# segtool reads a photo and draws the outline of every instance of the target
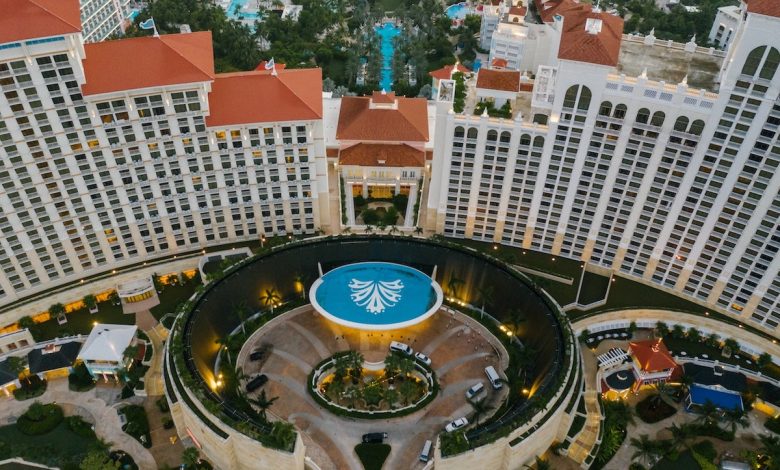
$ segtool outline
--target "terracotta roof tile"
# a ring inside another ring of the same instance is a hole
[[[780,18],[780,0],[748,0],[747,9],[749,13],[753,13]]]
[[[372,103],[390,104],[395,102],[396,97],[394,92],[387,92],[373,91],[371,98]]]
[[[257,71],[266,71],[271,72],[265,68],[268,62],[268,61],[263,60],[256,66],[254,70]],[[275,63],[275,67],[277,71],[283,70],[286,68],[286,64],[282,63]]]
[[[658,339],[632,342],[629,343],[629,352],[636,360],[643,371],[660,371],[677,367],[677,364],[669,352],[662,339]]]
[[[523,6],[514,6],[509,9],[508,15],[520,16],[525,16],[527,12],[527,8]]]
[[[360,143],[341,150],[339,154],[339,165],[346,165],[373,166],[394,167],[422,167],[425,163],[425,152],[406,144],[370,144]]]
[[[336,137],[340,140],[371,141],[400,142],[425,142],[429,139],[428,128],[427,101],[423,98],[413,98],[397,97],[397,108],[371,108],[371,97],[344,97],[341,101]]]
[[[78,0],[0,0],[0,40],[0,44],[36,38],[42,38],[65,34],[77,33],[82,30],[80,16],[80,6]]]
[[[457,69],[454,71],[465,73],[469,73],[472,71],[459,63],[455,64],[446,65],[439,69],[429,72],[429,76],[438,79],[451,79],[452,74],[457,65]]]
[[[82,88],[84,95],[90,95],[159,86],[207,81],[214,80],[214,67],[211,32],[164,35],[157,38],[149,36],[85,44],[86,58],[83,62],[86,78],[86,83]]]
[[[503,68],[507,67],[508,63],[507,59],[501,58],[494,58],[491,64],[493,68]]]
[[[489,89],[502,91],[515,92],[520,92],[520,79],[521,73],[518,71],[496,70],[486,69],[484,68],[479,70],[477,78],[477,88]]]
[[[295,69],[277,70],[277,75],[272,75],[269,70],[218,74],[212,85],[209,101],[210,114],[206,119],[207,126],[223,126],[236,124],[321,119],[322,115],[321,82],[321,68]]]

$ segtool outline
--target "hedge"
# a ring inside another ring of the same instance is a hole
[[[62,408],[55,404],[42,404],[36,401],[30,407],[16,422],[16,426],[21,433],[31,436],[46,434],[58,426],[64,419]]]

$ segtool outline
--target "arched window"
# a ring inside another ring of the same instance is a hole
[[[766,46],[762,46],[752,50],[748,55],[742,70],[742,75],[754,76],[761,62],[767,47]]]
[[[643,124],[647,124],[649,120],[650,116],[650,111],[646,108],[641,108],[638,112],[636,118],[636,122]]]
[[[467,136],[470,139],[476,139],[478,135],[478,129],[473,127],[468,129]]]
[[[775,48],[771,48],[769,52],[759,75],[760,79],[772,80],[777,70],[780,63],[780,52]]]
[[[685,116],[680,116],[676,121],[674,126],[674,130],[680,132],[686,132],[688,128],[689,119]]]
[[[576,103],[577,95],[579,88],[578,84],[570,87],[566,92],[564,99],[563,108],[574,108]]]
[[[500,142],[503,143],[509,143],[511,139],[511,133],[507,131],[505,131],[501,133],[500,138]]]
[[[520,145],[524,145],[526,146],[530,145],[531,141],[531,139],[530,135],[526,134],[522,134],[520,138]]]
[[[665,113],[659,111],[655,113],[654,113],[651,119],[651,124],[654,126],[660,127],[662,126],[665,119]]]
[[[620,104],[615,107],[615,111],[614,112],[613,117],[617,119],[621,119],[625,118],[627,112],[627,108],[625,104]]]
[[[456,138],[460,138],[464,137],[465,131],[465,129],[461,126],[457,126],[454,131],[454,135]]]
[[[592,94],[588,87],[582,86],[581,90],[577,108],[581,111],[587,111],[590,105]]]
[[[496,142],[498,137],[498,134],[496,130],[492,130],[492,129],[488,131],[487,136],[487,141],[490,142]]]
[[[690,130],[689,128],[689,133],[695,135],[701,135],[703,131],[705,124],[703,120],[697,119],[691,123]]]
[[[610,116],[610,115],[612,111],[612,106],[611,102],[605,101],[606,102],[602,102],[599,111],[599,115],[606,116]]]
[[[543,148],[544,144],[544,137],[540,136],[537,136],[534,140],[534,144],[533,146],[537,149],[541,150]]]

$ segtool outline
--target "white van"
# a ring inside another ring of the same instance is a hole
[[[394,341],[390,342],[390,351],[394,352],[398,352],[404,354],[411,357],[414,353],[413,349],[407,344]]]
[[[432,449],[432,441],[430,440],[426,440],[424,444],[423,448],[419,456],[419,460],[423,462],[428,462]]]
[[[471,399],[475,396],[482,392],[484,389],[483,383],[482,382],[478,382],[467,390],[465,394],[467,399]]]
[[[493,366],[489,366],[484,369],[487,376],[493,388],[497,390],[502,388],[503,384],[500,377],[496,371]]]

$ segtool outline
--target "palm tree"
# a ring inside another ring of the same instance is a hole
[[[18,324],[19,328],[23,329],[27,329],[29,330],[34,327],[36,323],[35,322],[30,316],[23,316],[18,320]]]
[[[483,285],[478,288],[478,298],[481,305],[481,312],[483,317],[485,312],[485,306],[492,303],[494,299],[494,293],[495,289],[492,285],[486,284],[488,285]]]
[[[52,305],[51,305],[48,310],[49,315],[53,318],[56,318],[62,315],[66,312],[65,306],[61,303],[56,303]]]
[[[683,326],[679,324],[675,324],[672,328],[671,332],[671,336],[676,339],[682,339],[685,335],[685,330]]]
[[[603,404],[605,409],[609,408],[609,412],[604,414],[612,417],[613,421],[617,427],[625,427],[629,424],[633,424],[635,422],[633,413],[631,407],[621,400],[617,401],[608,401]]]
[[[364,232],[367,234],[369,234],[373,233],[374,229],[372,225],[366,225]]]
[[[92,313],[93,310],[96,310],[97,306],[97,301],[96,297],[92,294],[88,294],[83,297],[83,302],[90,312]]]
[[[658,321],[655,328],[657,335],[662,338],[668,335],[669,333],[669,329],[668,325],[664,322],[660,321]]]
[[[698,436],[698,432],[688,423],[684,423],[678,426],[675,422],[674,424],[666,429],[671,432],[672,436],[672,442],[682,447],[687,447],[687,443],[692,439]]]
[[[310,279],[310,275],[303,273],[297,273],[294,279],[295,283],[300,283],[302,287],[302,297],[305,302],[306,299],[306,285]]]
[[[342,355],[335,358],[334,363],[334,374],[336,380],[343,380],[347,373],[349,368],[349,359],[346,355]]]
[[[687,394],[689,390],[690,386],[692,386],[694,382],[694,380],[692,376],[688,374],[683,374],[680,378],[680,383],[683,389],[683,395]]]
[[[409,380],[405,380],[399,385],[398,390],[403,400],[404,405],[408,404],[410,399],[413,395],[415,393],[416,389],[415,383]]]
[[[464,280],[457,277],[453,274],[450,278],[448,285],[448,290],[451,296],[457,298],[460,288],[465,282]]]
[[[756,364],[759,368],[759,369],[763,371],[765,369],[772,363],[772,358],[770,354],[765,352],[758,356],[756,360]]]
[[[635,438],[631,438],[630,442],[632,447],[636,448],[636,451],[632,456],[632,460],[638,460],[643,461],[650,465],[654,463],[658,455],[659,451],[658,443],[649,439],[647,434],[642,434],[639,439]]]
[[[345,227],[341,232],[341,234],[351,234],[351,227]]]
[[[247,399],[251,404],[259,408],[259,414],[262,420],[267,422],[266,412],[279,397],[268,398],[266,394],[265,389],[262,389],[257,399]]]
[[[738,342],[733,338],[728,338],[724,340],[723,345],[724,348],[728,348],[731,352],[731,354],[734,354],[739,352],[740,350],[740,346]]]
[[[281,300],[281,299],[274,286],[266,289],[263,295],[261,295],[260,299],[266,306],[270,305],[271,313],[273,316],[275,304]]]
[[[408,357],[403,357],[403,356],[399,358],[398,368],[399,366],[399,374],[405,378],[415,370],[415,364],[414,360]]]
[[[517,335],[519,329],[522,324],[527,321],[525,314],[519,309],[516,308],[509,311],[509,323],[515,335]]]
[[[385,368],[385,376],[389,379],[391,379],[397,375],[400,368],[400,356],[395,353],[391,353],[386,356],[384,360]]]
[[[674,406],[671,402],[670,398],[674,393],[675,391],[673,387],[665,382],[659,382],[652,385],[653,390],[656,392],[652,399],[653,408],[657,408],[662,400],[664,402],[670,406]]]
[[[6,362],[6,366],[9,371],[17,378],[25,371],[26,367],[25,360],[21,357],[9,356]],[[28,375],[27,380],[28,384],[30,384],[30,380]]]
[[[424,231],[422,227],[418,226],[416,228],[415,226],[414,233],[417,235],[421,235],[423,232]]]
[[[749,421],[747,415],[744,410],[740,409],[731,409],[727,410],[723,413],[723,417],[728,424],[730,424],[731,432],[733,435],[736,431],[737,426],[745,428],[749,425]]]
[[[342,375],[342,378],[334,378],[328,385],[327,391],[334,400],[339,403],[345,388],[345,386]]]
[[[347,363],[349,367],[350,376],[354,379],[352,380],[355,381],[362,377],[362,368],[364,360],[364,356],[359,352],[353,350],[348,352],[346,356]]]
[[[384,392],[384,397],[390,409],[394,408],[395,403],[398,401],[399,394],[398,391],[393,388],[387,388]]]
[[[195,447],[187,447],[182,453],[182,462],[185,466],[185,468],[196,468],[200,461],[200,455],[198,449]]]
[[[704,404],[700,405],[697,411],[701,415],[695,420],[706,425],[714,425],[718,420],[720,413],[717,407],[711,401],[707,400]]]
[[[487,404],[487,399],[478,400],[474,400],[468,399],[468,402],[471,406],[473,410],[473,422],[478,426],[480,417],[484,415],[488,412],[494,408]]]
[[[768,434],[761,434],[760,439],[762,445],[760,449],[761,454],[766,458],[765,467],[766,468],[773,470],[780,468],[780,437]]]
[[[224,337],[226,338],[218,338],[214,341],[220,345],[220,350],[225,352],[225,354],[227,357],[229,363],[232,367],[232,360],[229,349],[228,348],[229,341],[229,337]]]
[[[247,338],[247,334],[245,328],[245,323],[250,313],[248,308],[245,302],[239,302],[241,303],[234,304],[232,309],[234,313],[239,319],[241,328],[245,339]]]
[[[272,426],[271,435],[274,440],[279,447],[286,450],[291,450],[296,440],[296,434],[293,425],[285,421],[275,421]]]
[[[388,229],[388,234],[391,235],[392,235],[396,233],[400,233],[400,230],[395,226],[397,225],[391,225],[389,231]]]
[[[687,330],[687,339],[692,342],[700,342],[702,338],[701,334],[699,330],[693,327],[692,327]]]
[[[711,347],[715,348],[719,347],[720,343],[720,337],[717,333],[712,333],[706,337],[706,344]]]

